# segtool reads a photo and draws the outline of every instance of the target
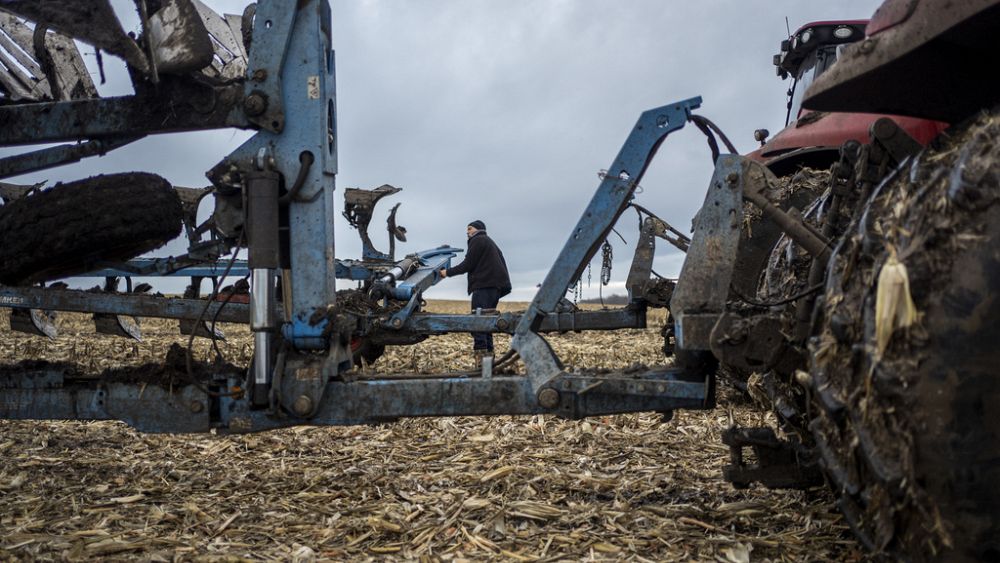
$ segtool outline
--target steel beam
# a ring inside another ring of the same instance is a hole
[[[170,389],[155,384],[141,385],[135,384],[103,383],[96,380],[92,382],[66,385],[60,381],[56,387],[0,388],[0,419],[120,420],[143,432],[170,432],[183,433],[206,432],[211,429],[209,398],[194,386]]]
[[[77,162],[87,157],[101,155],[140,139],[142,135],[117,138],[98,139],[77,144],[61,145],[27,153],[10,156],[0,159],[0,178],[5,178],[42,170],[70,163]]]
[[[231,127],[248,127],[248,123],[239,108],[242,86],[238,85],[216,88],[184,85],[171,95],[149,96],[138,95],[79,100],[0,106],[0,146],[32,144],[110,137],[118,138],[151,134]]]
[[[578,279],[584,269],[625,209],[660,144],[667,135],[683,127],[694,109],[700,108],[701,98],[697,97],[643,112],[622,147],[543,282],[517,332],[524,333],[533,328],[544,314],[552,311],[574,280]]]
[[[513,333],[522,316],[520,313],[477,314],[449,314],[415,313],[407,321],[399,331],[423,334],[443,334],[459,332],[490,332]],[[538,332],[560,332],[594,330],[635,329],[646,328],[646,310],[636,307],[603,311],[580,311],[565,313],[555,313],[545,316],[537,328]]]
[[[519,353],[527,368],[536,390],[540,392],[545,382],[561,372],[562,364],[552,349],[537,332],[543,318],[553,312],[573,281],[578,279],[586,266],[628,205],[648,166],[663,140],[672,132],[683,128],[694,110],[701,106],[701,97],[696,97],[649,110],[642,113],[584,211],[525,314],[521,319],[512,340],[512,347]]]
[[[203,300],[172,298],[130,294],[94,293],[78,290],[71,290],[0,286],[0,306],[22,309],[33,309],[93,313],[119,314],[132,316],[196,320],[205,310],[204,319],[232,323],[249,323],[249,305],[236,303],[208,302]]]
[[[659,412],[667,414],[676,409],[708,408],[710,388],[705,380],[687,378],[674,367],[635,373],[615,373],[598,375],[562,374],[542,398],[537,397],[528,378],[519,375],[485,378],[412,376],[387,379],[328,382],[314,415],[305,419],[286,412],[276,414],[266,409],[253,409],[246,399],[230,399],[223,393],[210,397],[196,386],[179,384],[172,389],[157,383],[104,381],[98,378],[82,379],[57,366],[0,371],[0,419],[24,419],[122,420],[144,432],[208,432],[214,428],[221,432],[246,433],[296,425],[344,425],[381,423],[406,417],[549,414],[571,419],[627,412]]]

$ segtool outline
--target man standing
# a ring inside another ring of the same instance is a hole
[[[470,222],[467,228],[468,248],[465,258],[460,264],[447,269],[440,269],[439,274],[444,278],[468,273],[468,292],[471,296],[471,306],[473,313],[478,309],[496,309],[500,298],[510,293],[512,288],[505,260],[499,248],[487,234],[485,224],[479,220]],[[484,358],[493,356],[494,350],[492,333],[472,333],[474,343],[473,350],[478,367]]]

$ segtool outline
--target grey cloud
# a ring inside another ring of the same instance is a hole
[[[464,247],[464,228],[469,219],[483,219],[507,256],[518,298],[530,298],[598,184],[597,171],[609,165],[642,110],[696,95],[705,98],[700,112],[721,125],[742,152],[753,150],[752,130],[763,126],[776,133],[783,125],[786,84],[775,77],[770,58],[785,35],[785,15],[793,29],[810,20],[868,18],[880,2],[865,0],[824,3],[789,0],[744,2],[606,1],[386,1],[333,2],[333,40],[337,55],[339,163],[338,189],[393,184],[405,189],[387,202],[402,202],[399,219],[410,231],[410,241],[401,247],[404,252],[447,243]],[[204,171],[243,140],[247,133],[214,132],[148,140],[105,158],[32,176],[56,180],[77,178],[97,171],[143,169],[158,172],[177,184],[199,185]],[[669,138],[644,179],[638,201],[684,231],[700,205],[712,171],[705,140],[693,127]],[[635,215],[626,215],[618,225],[629,246],[614,237],[616,281],[623,280],[629,264],[636,231]],[[361,248],[355,233],[340,219],[338,208],[336,231],[338,257],[358,257]],[[654,267],[663,275],[676,275],[683,257],[670,247],[661,249]],[[430,296],[464,298],[464,279],[444,281]],[[221,11],[240,12],[242,2],[207,2]],[[387,204],[375,220],[382,221],[389,208]],[[384,236],[376,236],[377,245],[386,246]]]

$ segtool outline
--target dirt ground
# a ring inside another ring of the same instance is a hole
[[[550,416],[416,419],[375,426],[294,429],[229,437],[141,434],[115,422],[0,421],[0,560],[242,561],[246,560],[415,561],[784,561],[865,559],[825,491],[734,490],[720,479],[729,455],[718,434],[733,423],[758,425],[763,417],[733,392],[723,390],[717,410],[679,412],[667,423],[654,414],[622,415],[567,422]],[[172,342],[184,342],[173,321],[143,320],[143,343],[96,334],[85,315],[62,315],[59,340],[51,341],[10,332],[1,318],[4,363],[30,357],[73,361],[90,369],[140,364],[162,356]],[[551,336],[553,346],[568,365],[612,367],[661,362],[659,328],[664,318],[653,315],[649,329]],[[417,346],[394,349],[371,368],[377,371],[445,371],[468,367],[469,336],[435,337]],[[223,326],[229,340],[220,347],[227,360],[244,365],[252,352],[245,327]],[[431,307],[437,311],[464,310],[464,303],[436,302]],[[198,342],[197,355],[208,359],[209,343]],[[498,350],[506,350],[508,339],[498,338]]]

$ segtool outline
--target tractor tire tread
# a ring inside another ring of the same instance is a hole
[[[127,260],[160,247],[181,233],[183,210],[179,197],[167,181],[156,175],[144,173],[122,173],[96,176],[82,180],[61,184],[7,204],[0,209],[0,283],[11,285],[34,283],[88,272],[99,262]]]

